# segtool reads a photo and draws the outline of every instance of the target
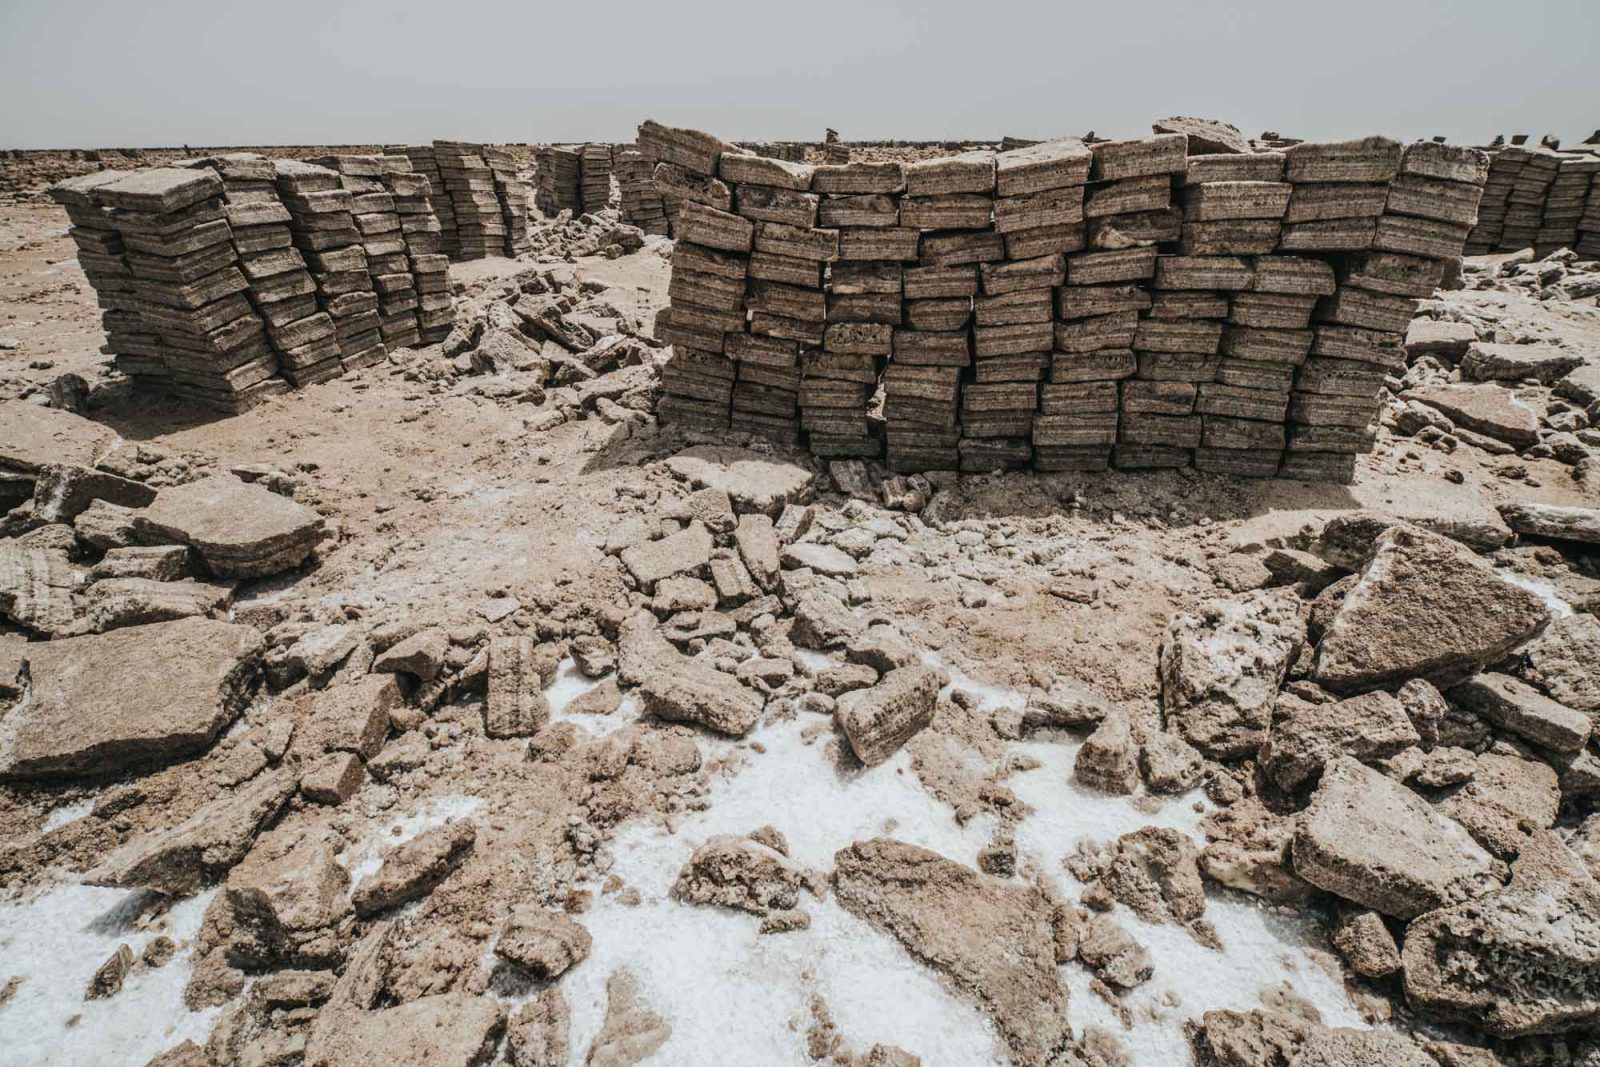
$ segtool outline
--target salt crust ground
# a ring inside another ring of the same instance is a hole
[[[762,937],[756,918],[739,912],[679,904],[667,892],[695,847],[711,836],[773,825],[787,836],[794,860],[827,871],[835,851],[865,837],[893,835],[972,866],[994,827],[981,819],[959,827],[948,808],[923,789],[904,750],[879,767],[841,772],[826,757],[827,732],[805,716],[761,726],[712,785],[709,809],[681,818],[672,833],[661,820],[639,820],[622,828],[611,845],[615,874],[643,896],[637,907],[600,892],[582,921],[594,937],[592,956],[561,980],[571,1009],[572,1067],[577,1067],[605,1018],[605,979],[619,967],[635,972],[647,1002],[673,1025],[672,1038],[646,1062],[663,1067],[720,1062],[805,1067],[811,997],[820,995],[839,1030],[858,1052],[879,1041],[916,1051],[931,1065],[1008,1063],[986,1016],[950,992],[894,940],[826,901],[806,900],[810,929]],[[126,1063],[134,1067],[186,1037],[204,1041],[216,1013],[183,1011],[180,998],[191,969],[187,951],[162,968],[131,976],[120,995],[102,1002],[81,1000],[91,974],[123,942],[137,951],[160,932],[183,944],[195,933],[214,890],[177,905],[149,931],[128,928],[136,893],[64,885],[26,901],[0,905],[0,954],[24,982],[5,1013],[9,1038],[0,1044],[0,1067]],[[1156,977],[1123,1001],[1141,1023],[1124,1032],[1113,1010],[1088,989],[1089,974],[1076,964],[1065,968],[1073,1027],[1102,1026],[1120,1034],[1138,1067],[1187,1063],[1181,1022],[1211,1008],[1255,1008],[1263,992],[1288,988],[1315,1005],[1330,1025],[1362,1026],[1333,969],[1320,962],[1310,922],[1284,919],[1233,893],[1212,891],[1206,914],[1222,938],[1223,953],[1203,948],[1178,927],[1146,924],[1120,908],[1116,916],[1151,951]],[[1069,900],[1082,889],[1062,865],[1080,840],[1108,841],[1147,825],[1168,826],[1195,836],[1205,803],[1198,793],[1168,800],[1156,815],[1071,783],[1076,740],[1054,739],[1012,742],[1007,755],[1031,756],[1040,766],[1011,776],[1007,784],[1035,811],[1015,832],[1021,860],[1038,865]],[[355,882],[378,867],[380,851],[453,818],[472,818],[484,799],[452,795],[381,823],[339,857]],[[575,721],[597,735],[623,727],[639,714],[631,698],[609,716],[567,711],[572,700],[600,683],[580,676],[569,659],[547,692],[555,721]],[[951,671],[953,684],[980,695],[986,707],[1021,706],[1022,694]],[[706,760],[732,757],[737,743],[703,734],[698,742]]]
[[[192,969],[187,951],[163,966],[130,975],[115,998],[85,1002],[82,997],[94,972],[124,942],[138,955],[153,938],[164,935],[183,946],[197,931],[216,888],[177,904],[146,929],[131,926],[141,909],[140,892],[64,884],[21,903],[0,904],[0,955],[5,973],[21,976],[22,983],[0,1016],[0,1065],[7,1067],[81,1067],[120,1064],[138,1065],[184,1039],[206,1040],[219,1008],[193,1014],[183,1008],[182,994]]]

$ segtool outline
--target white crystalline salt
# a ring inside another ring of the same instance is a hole
[[[140,892],[68,884],[26,899],[0,905],[0,984],[17,975],[22,982],[0,1013],[0,1067],[81,1067],[88,1064],[141,1064],[187,1038],[203,1044],[219,1010],[191,1013],[183,1006],[182,994],[192,971],[191,942],[216,889],[178,903],[145,929],[131,925],[139,910]],[[93,973],[124,943],[138,956],[150,941],[164,934],[179,945],[178,954],[164,966],[130,973],[117,995],[85,1002],[84,994]]]

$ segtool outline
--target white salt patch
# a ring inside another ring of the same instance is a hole
[[[89,815],[94,809],[95,801],[93,797],[55,808],[51,811],[42,828],[42,833],[49,833]]]
[[[925,665],[945,670],[951,681],[940,691],[941,698],[949,698],[954,689],[960,688],[979,697],[979,709],[984,710],[994,710],[1002,708],[1022,709],[1026,703],[1025,695],[1011,687],[980,681],[955,668],[949,666],[937,652],[923,649],[920,654]]]
[[[25,901],[0,903],[0,983],[18,975],[23,980],[12,999],[0,1009],[0,1067],[80,1067],[85,1064],[142,1063],[187,1038],[204,1044],[219,1009],[193,1013],[183,1007],[182,994],[192,971],[190,945],[216,889],[180,902],[146,928],[135,929],[139,892],[74,885],[57,888]],[[150,941],[163,934],[179,944],[179,953],[163,967],[130,974],[117,996],[86,1002],[83,995],[93,974],[122,943],[139,955]]]
[[[1061,861],[1074,853],[1078,840],[1108,842],[1147,826],[1172,828],[1198,838],[1198,826],[1203,814],[1194,809],[1201,796],[1197,791],[1180,797],[1163,798],[1161,810],[1152,815],[1137,808],[1131,798],[1111,795],[1082,786],[1072,779],[1072,770],[1081,741],[1025,741],[1009,744],[1008,755],[1026,755],[1040,762],[1041,767],[1012,775],[1006,782],[1018,798],[1034,809],[1034,814],[1017,826],[1016,845],[1023,851],[1040,860],[1045,871],[1071,881],[1071,876],[1061,868]]]
[[[1007,1063],[987,1015],[955,994],[893,939],[828,901],[802,900],[813,924],[809,930],[760,937],[757,918],[728,910],[678,904],[667,893],[695,847],[716,834],[743,834],[768,824],[786,834],[794,860],[816,871],[831,871],[835,851],[865,837],[893,836],[971,866],[993,832],[993,819],[986,816],[963,826],[917,780],[904,749],[875,769],[840,770],[826,758],[832,727],[822,718],[803,716],[762,726],[743,743],[703,734],[697,742],[708,760],[738,752],[746,759],[736,772],[712,782],[709,808],[681,818],[676,835],[641,820],[623,828],[611,846],[614,873],[644,898],[632,909],[603,894],[582,919],[595,939],[591,958],[562,980],[571,1010],[575,1067],[604,1022],[606,979],[619,968],[634,972],[646,1002],[673,1025],[672,1037],[646,1064],[745,1062],[804,1067],[809,994],[821,994],[841,1032],[858,1053],[878,1042],[904,1047],[930,1062],[990,1065]],[[1119,906],[1116,918],[1148,948],[1156,977],[1123,1000],[1139,1021],[1127,1032],[1109,1006],[1089,990],[1090,972],[1075,963],[1062,968],[1072,995],[1068,1013],[1075,1030],[1098,1024],[1120,1035],[1137,1066],[1188,1062],[1182,1022],[1214,1008],[1257,1008],[1265,991],[1289,989],[1316,1005],[1329,1025],[1363,1025],[1338,980],[1317,964],[1315,923],[1278,917],[1242,895],[1220,892],[1209,899],[1206,915],[1224,944],[1223,952],[1204,948],[1178,927],[1146,924]],[[1160,811],[1149,815],[1127,799],[1076,786],[1071,774],[1080,739],[1010,742],[1006,756],[1030,756],[1041,765],[1006,782],[1035,813],[1017,827],[1015,841],[1024,864],[1042,871],[1069,900],[1082,889],[1062,865],[1081,839],[1107,843],[1146,826],[1170,827],[1197,839],[1206,804],[1199,792],[1163,799]],[[976,694],[985,709],[1023,707],[1024,694],[947,668],[955,685]],[[825,670],[833,661],[816,653],[802,653],[812,667]],[[937,653],[923,653],[925,663],[944,667]]]
[[[1148,949],[1156,971],[1152,979],[1122,999],[1138,1021],[1133,1031],[1122,1035],[1135,1064],[1185,1063],[1189,1054],[1181,1023],[1215,1009],[1247,1010],[1262,1006],[1261,993],[1287,988],[1317,1006],[1326,1025],[1367,1028],[1349,999],[1340,980],[1318,965],[1309,954],[1318,930],[1313,920],[1280,918],[1241,894],[1209,893],[1204,917],[1214,925],[1224,948],[1220,952],[1200,946],[1179,926],[1147,924],[1119,906],[1115,919]],[[1080,1000],[1069,1007],[1069,1016],[1077,1026]],[[1167,1000],[1177,1000],[1178,1007],[1161,1010]],[[1141,1018],[1147,1010],[1157,1011],[1154,1019]]]
[[[716,834],[744,834],[769,824],[787,835],[791,857],[803,865],[830,871],[834,852],[856,841],[878,836],[890,836],[924,847],[970,865],[988,839],[981,827],[959,827],[950,808],[927,793],[911,769],[910,755],[904,749],[877,767],[840,770],[827,759],[826,748],[833,735],[830,720],[805,716],[765,725],[748,736],[765,747],[765,753],[749,753],[750,764],[734,776],[712,783],[710,809],[682,820],[678,834],[647,845],[617,850],[617,873],[642,890],[660,881],[670,882],[695,846]],[[651,869],[629,870],[644,860]],[[681,855],[667,859],[675,843]],[[809,743],[804,735],[808,726],[814,728]]]
[[[381,866],[383,853],[455,818],[470,818],[484,803],[483,798],[470,796],[448,796],[426,800],[411,814],[398,818],[386,818],[374,821],[365,837],[335,858],[349,871],[352,886],[377,871]]]
[[[1511,572],[1501,571],[1501,577],[1512,584],[1532,592],[1542,600],[1554,618],[1562,618],[1574,614],[1574,607],[1559,595],[1551,584]]]
[[[795,649],[794,655],[811,673],[819,673],[829,670],[838,665],[836,659],[825,652],[809,649]]]
[[[994,1064],[992,1027],[983,1015],[948,992],[933,973],[911,959],[896,941],[830,903],[808,899],[803,905],[813,918],[810,930],[761,936],[757,917],[721,908],[684,905],[666,898],[663,888],[640,887],[648,899],[631,909],[604,897],[582,919],[595,938],[590,958],[563,977],[562,986],[571,1011],[572,1065],[578,1066],[604,1021],[607,978],[618,969],[629,969],[638,980],[642,999],[673,1026],[670,1039],[644,1064],[661,1065],[744,1063],[775,1067],[810,1067],[804,1036],[811,1023],[808,995],[821,994],[843,1036],[860,1053],[876,1042],[894,1044],[924,1056],[927,1063]]]
[[[810,743],[801,735],[823,719],[804,717],[765,725],[749,736],[766,750],[748,753],[748,765],[711,785],[711,808],[682,818],[676,834],[640,822],[624,827],[610,848],[616,859],[611,871],[645,898],[635,909],[602,895],[582,920],[595,939],[591,958],[562,980],[572,1012],[573,1049],[585,1050],[604,1021],[606,977],[620,967],[635,973],[646,1001],[674,1026],[673,1037],[647,1064],[733,1062],[804,1066],[808,992],[821,993],[845,1037],[863,1053],[874,1041],[896,1044],[944,1063],[992,1064],[993,1029],[981,1013],[949,993],[934,974],[914,961],[896,941],[829,903],[805,896],[801,906],[813,916],[810,930],[760,937],[757,918],[724,909],[678,904],[667,894],[696,846],[719,834],[743,834],[768,824],[786,834],[794,860],[819,872],[832,870],[834,852],[860,839],[894,836],[971,865],[988,836],[988,823],[958,827],[949,808],[922,790],[904,751],[876,768],[839,771],[825,756],[832,729],[813,730]],[[729,751],[733,744],[706,738],[701,749]]]
[[[558,713],[562,711],[574,700],[598,686],[611,674],[599,679],[591,679],[578,670],[575,660],[570,657],[562,660],[557,669],[556,680],[544,691],[552,712]]]
[[[1180,927],[1145,923],[1123,907],[1115,909],[1114,918],[1148,949],[1155,966],[1155,977],[1122,999],[1138,1021],[1131,1032],[1125,1032],[1110,1007],[1088,989],[1089,973],[1076,963],[1066,968],[1072,995],[1068,1016],[1076,1029],[1095,1024],[1113,1030],[1128,1045],[1134,1064],[1186,1063],[1189,1057],[1181,1023],[1208,1010],[1261,1008],[1261,993],[1286,986],[1316,1005],[1330,1026],[1364,1026],[1341,984],[1313,961],[1318,931],[1313,921],[1278,917],[1243,894],[1210,892],[1204,917],[1216,928],[1224,950],[1204,948]],[[1016,829],[1018,850],[1035,861],[1066,899],[1076,899],[1082,886],[1062,865],[1081,839],[1106,844],[1148,825],[1178,830],[1202,845],[1198,792],[1164,800],[1162,809],[1152,816],[1141,811],[1127,798],[1111,796],[1073,784],[1070,773],[1079,744],[1032,741],[1012,744],[1007,751],[1037,758],[1043,766],[1008,779],[1016,795],[1036,811]],[[1178,1007],[1165,1007],[1169,999],[1176,999]]]
[[[639,701],[632,691],[625,694],[616,710],[604,715],[573,712],[568,710],[573,701],[607,681],[614,679],[615,674],[608,674],[596,679],[590,679],[579,672],[572,658],[566,658],[558,667],[556,680],[544,691],[551,710],[551,722],[572,722],[582,727],[593,736],[604,737],[626,726],[636,723],[640,717]]]

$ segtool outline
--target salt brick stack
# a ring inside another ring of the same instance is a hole
[[[1336,291],[1318,304],[1311,353],[1296,372],[1282,472],[1285,477],[1345,481],[1352,479],[1356,455],[1372,449],[1385,376],[1405,370],[1403,338],[1419,302],[1441,285],[1448,261],[1460,259],[1471,227],[1475,224],[1488,162],[1481,151],[1420,141],[1403,148],[1393,142],[1374,138],[1328,146],[1294,146],[1286,151],[1290,181],[1311,178],[1334,183],[1363,184],[1389,181],[1383,213],[1377,218],[1370,246],[1339,258]]]
[[[483,146],[450,141],[434,141],[434,153],[446,190],[451,198],[460,259],[468,260],[503,254],[506,236],[506,225],[496,189],[494,176],[483,154]]]
[[[647,234],[667,235],[669,230],[664,201],[653,184],[654,161],[635,145],[617,147],[614,153],[614,166],[618,184],[620,210],[623,221],[638,227]]]
[[[825,130],[825,139],[823,147],[823,161],[825,165],[836,166],[848,164],[851,160],[849,147],[840,140],[837,131],[830,129]]]
[[[511,259],[532,250],[527,225],[529,201],[527,186],[518,178],[516,160],[503,149],[485,148],[484,157],[490,169],[505,230],[503,253]]]
[[[65,187],[56,195],[74,209],[75,241],[99,244],[91,259],[95,276],[110,284],[96,293],[107,319],[108,346],[140,385],[154,386],[220,411],[241,411],[284,387],[276,375],[277,361],[249,295],[249,282],[240,268],[225,205],[223,180],[210,168],[165,167],[81,180]],[[124,276],[113,267],[111,231],[93,230],[96,214],[74,200],[85,196],[115,233],[127,272]],[[96,231],[107,235],[100,242],[88,236]]]
[[[364,348],[356,358],[345,357],[346,370],[382,361],[387,351],[416,345],[420,339],[416,316],[418,298],[395,201],[384,179],[386,163],[378,156],[338,155],[312,161],[340,173],[341,186],[351,193],[353,215],[361,240],[374,295],[371,301],[364,298],[348,301],[364,309],[358,312],[360,326],[351,321],[340,332],[342,337],[365,332],[365,327],[375,323],[380,332],[381,346]]]
[[[554,215],[564,210],[576,213],[581,210],[582,197],[580,188],[582,163],[579,151],[569,147],[551,145],[539,148],[536,152],[536,207],[547,215]]]
[[[406,146],[402,152],[411,162],[415,172],[427,180],[429,187],[427,195],[429,207],[439,225],[440,244],[438,251],[452,259],[460,258],[460,253],[452,198],[445,187],[437,161],[435,150],[432,145]]]
[[[224,189],[224,212],[229,221],[240,266],[249,283],[249,295],[271,338],[276,331],[319,311],[315,285],[301,251],[293,247],[290,215],[280,199],[275,182],[276,170],[273,161],[251,153],[232,153],[188,162],[190,166],[211,168],[222,178]],[[281,361],[284,353],[272,342],[275,356]]]
[[[961,384],[972,376],[975,357],[998,358],[1016,348],[1004,322],[1017,317],[1000,309],[978,329],[974,306],[979,293],[978,267],[1004,259],[1004,237],[995,231],[995,154],[977,152],[907,164],[904,189],[899,202],[899,227],[873,232],[865,242],[902,260],[905,314],[893,334],[893,347],[883,377],[886,462],[896,471],[959,467],[984,455],[1013,454],[1019,441],[1026,447],[1036,398],[1030,394],[1025,412],[1008,383],[996,380],[970,386],[963,411]],[[1043,329],[1048,336],[1048,308]]]
[[[1600,157],[1584,153],[1571,153],[1561,155],[1556,176],[1553,180],[1543,205],[1540,225],[1534,244],[1537,254],[1544,255],[1563,248],[1575,248],[1578,242],[1581,223],[1595,175],[1600,172]]]
[[[1188,466],[1226,474],[1348,481],[1356,455],[1372,448],[1384,377],[1404,366],[1400,342],[1418,300],[1441,283],[1446,261],[1460,257],[1489,168],[1483,153],[1429,142],[1403,147],[1387,138],[1294,146],[1287,151],[1189,156],[1184,133],[1086,146],[1075,138],[909,164],[865,163],[805,168],[741,153],[705,134],[660,128],[640,132],[653,151],[678,238],[668,307],[657,321],[658,336],[676,347],[663,381],[663,420],[762,432],[825,456],[883,456],[891,469],[986,471],[1029,464],[1051,471]]]
[[[290,159],[276,162],[278,189],[293,218],[295,244],[303,251],[316,284],[321,313],[273,335],[278,344],[291,346],[284,356],[285,373],[299,386],[336,377],[346,369],[369,365],[385,357],[378,302],[362,234],[355,221],[356,198],[336,170]]]
[[[1063,321],[1055,332],[1056,362],[1077,369],[1063,354],[1086,357],[1087,368],[1071,376],[1077,381],[1094,372],[1103,376],[1080,385],[1096,418],[1106,420],[1107,392],[1114,387],[1118,399],[1112,460],[1120,468],[1187,466],[1200,439],[1200,417],[1195,408],[1196,383],[1214,378],[1221,327],[1214,320],[1220,303],[1217,293],[1239,283],[1238,272],[1226,258],[1212,263],[1201,256],[1205,248],[1181,249],[1158,267],[1158,248],[1176,249],[1184,224],[1174,199],[1185,172],[1187,138],[1180,134],[1127,141],[1100,142],[1091,146],[1093,161],[1084,198],[1083,249],[1067,256],[1066,282],[1059,301]],[[1104,448],[1080,455],[1079,467],[1104,467]]]
[[[826,457],[853,458],[883,455],[882,421],[870,413],[877,387],[904,321],[906,261],[915,261],[918,236],[900,225],[899,200],[907,179],[900,163],[826,164],[812,170],[810,183],[820,233],[836,235],[837,256],[832,265],[825,298],[826,317],[820,348],[801,352],[801,420],[812,450]],[[907,388],[902,372],[897,371],[895,411],[900,418],[905,415]],[[770,275],[778,273],[786,261],[764,255],[759,270]],[[818,265],[805,265],[804,279],[820,285]],[[751,168],[779,165],[746,161],[730,166]],[[737,173],[725,163],[724,174]]]
[[[609,206],[611,195],[613,160],[612,146],[605,144],[589,143],[579,148],[580,166],[580,190],[579,205],[582,212],[592,214],[605,210]]]
[[[754,230],[751,221],[691,203],[674,254],[674,268],[669,288],[669,306],[657,314],[655,335],[675,349],[662,369],[662,398],[657,409],[662,421],[701,428],[722,429],[729,428],[737,368],[731,357],[747,339],[745,297]]]
[[[239,412],[294,385],[320,381],[383,357],[384,315],[393,315],[395,343],[418,342],[417,310],[423,291],[440,294],[448,329],[449,304],[447,262],[438,249],[438,223],[416,225],[418,268],[405,241],[401,217],[433,220],[427,206],[427,183],[401,157],[336,157],[346,173],[309,163],[234,152],[152,170],[96,173],[59,184],[51,195],[66,206],[86,273],[105,312],[106,350],[137,387],[171,393],[217,410]],[[400,197],[391,192],[386,182],[412,179]]]
[[[144,321],[129,300],[137,288],[125,256],[125,249],[109,208],[95,199],[94,189],[125,177],[125,172],[105,171],[68,179],[50,188],[50,196],[65,209],[70,223],[68,234],[76,246],[78,261],[99,300],[106,339],[101,351],[113,356],[116,368],[131,379],[137,388],[167,389],[172,384],[160,352],[159,336],[152,322]]]
[[[825,266],[837,255],[838,233],[817,226],[818,197],[810,191],[811,167],[760,157],[730,148],[718,155],[718,169],[727,187],[740,189],[734,204],[735,216],[750,228],[751,244],[745,305],[752,314],[747,334],[728,337],[727,353],[737,366],[738,375],[732,398],[732,428],[753,431],[796,445],[800,439],[801,353],[820,349],[829,312],[823,286]],[[708,210],[690,202],[678,216],[684,234],[692,234]]]
[[[1494,155],[1485,185],[1479,223],[1469,236],[1468,254],[1482,254],[1504,250],[1517,250],[1535,245],[1543,222],[1544,204],[1560,168],[1561,156],[1553,150],[1540,146],[1511,145]]]
[[[383,184],[392,197],[399,218],[408,266],[417,296],[416,310],[417,343],[430,344],[440,342],[447,336],[454,322],[453,302],[450,294],[447,256],[443,254],[442,225],[432,211],[431,181],[423,174],[417,172],[411,159],[402,155],[386,155],[380,158]]]
[[[1575,251],[1584,258],[1600,258],[1600,171],[1592,175],[1584,209],[1579,220],[1579,235]]]
[[[671,235],[677,237],[676,218],[686,203],[697,203],[725,213],[733,211],[731,191],[717,175],[716,164],[722,153],[744,154],[741,150],[703,132],[665,126],[648,119],[638,127],[638,146],[641,154],[652,162],[651,180],[656,193],[661,199]]]

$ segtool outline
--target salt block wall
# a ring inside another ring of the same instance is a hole
[[[442,340],[453,323],[447,259],[441,252],[440,222],[430,209],[431,183],[403,156],[329,156],[319,164],[236,153],[140,171],[107,171],[67,180],[50,191],[67,210],[80,261],[102,309],[107,351],[138,387],[168,393],[218,411],[241,412],[269,396],[379,361],[391,349]]]
[[[1074,139],[918,162],[811,166],[756,156],[703,133],[646,123],[639,128],[639,150],[656,161],[654,181],[677,241],[667,306],[657,319],[656,334],[675,349],[663,370],[662,421],[756,432],[827,457],[881,457],[896,471],[1185,467],[1243,475],[1348,481],[1358,455],[1373,446],[1383,380],[1404,367],[1402,337],[1420,299],[1431,294],[1463,251],[1489,168],[1483,152],[1426,141],[1406,146],[1386,138],[1295,145],[1281,152],[1191,156],[1183,133],[1088,145]]]
[[[429,204],[441,225],[441,250],[450,260],[468,260],[494,255],[517,256],[532,248],[527,229],[528,189],[517,176],[514,157],[503,150],[472,143],[436,140],[428,145],[408,146],[401,150],[416,171],[430,182]]]
[[[1477,224],[1469,235],[1466,252],[1473,255],[1534,248],[1540,256],[1566,247],[1587,258],[1600,257],[1600,145],[1590,144],[1565,153],[1542,146],[1512,145],[1493,152]]]
[[[550,216],[566,209],[574,214],[594,213],[604,209],[609,205],[613,159],[613,146],[597,143],[564,146],[558,145],[543,146],[536,150],[536,207]]]

